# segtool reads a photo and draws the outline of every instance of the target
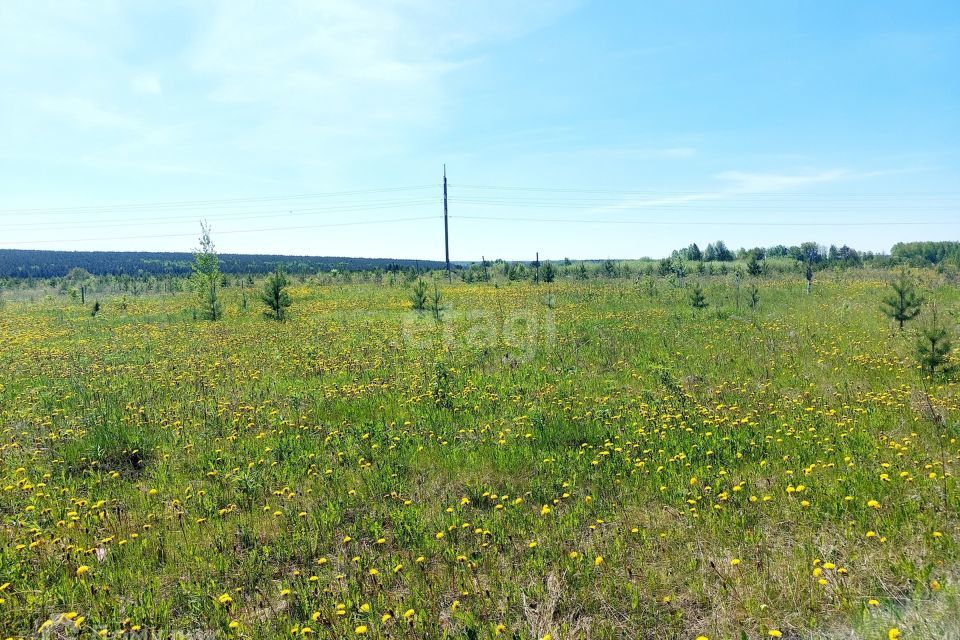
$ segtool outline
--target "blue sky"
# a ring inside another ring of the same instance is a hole
[[[615,257],[660,256],[679,246],[722,239],[734,247],[810,241],[883,251],[899,240],[960,238],[960,2],[938,2],[539,2],[322,2],[164,2],[8,0],[0,9],[0,247],[56,249],[189,250],[205,217],[220,251],[442,258],[441,170],[449,167],[452,258]]]

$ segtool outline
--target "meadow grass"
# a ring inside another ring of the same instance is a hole
[[[913,359],[911,331],[899,332],[879,311],[887,274],[862,272],[818,277],[809,296],[800,277],[760,279],[760,308],[737,307],[732,277],[702,279],[710,307],[694,311],[684,289],[624,281],[439,285],[447,303],[442,324],[409,309],[408,289],[398,284],[296,285],[288,322],[267,321],[253,305],[242,311],[236,289],[227,289],[223,322],[192,321],[188,294],[106,298],[99,316],[66,300],[41,296],[7,301],[0,315],[0,637],[70,634],[164,638],[178,631],[227,637],[570,638],[885,638],[896,628],[907,638],[960,637],[957,596],[960,489],[951,474],[960,458],[957,382],[921,378]],[[956,289],[925,272],[925,284],[946,311],[959,308]]]

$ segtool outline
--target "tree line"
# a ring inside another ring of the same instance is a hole
[[[715,262],[732,262],[736,260],[762,260],[766,258],[788,258],[805,263],[816,264],[826,263],[847,266],[860,266],[866,262],[889,259],[887,256],[858,251],[846,245],[838,247],[835,245],[825,246],[812,241],[793,246],[777,245],[770,247],[741,248],[734,251],[728,248],[723,240],[708,244],[702,251],[696,242],[685,248],[673,251],[671,257],[692,261]]]
[[[949,265],[960,268],[960,242],[954,241],[928,241],[926,242],[918,242],[896,243],[891,250],[891,256],[895,258],[909,263],[913,266],[926,266]]]
[[[192,272],[193,254],[184,252],[133,252],[32,250],[0,249],[0,277],[13,278],[44,278],[65,277],[73,268],[80,268],[93,275],[102,276],[185,276]],[[379,269],[389,273],[408,269],[429,270],[443,268],[444,263],[437,261],[396,259],[271,255],[221,254],[219,258],[221,271],[228,274],[266,274],[282,267],[287,274],[313,274],[319,271],[363,271]]]

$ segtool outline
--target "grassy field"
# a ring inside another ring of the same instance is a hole
[[[192,321],[189,294],[105,298],[100,316],[60,296],[8,299],[0,310],[0,637],[82,635],[153,637],[492,638],[889,638],[960,637],[960,490],[951,474],[960,461],[958,383],[922,379],[914,363],[911,327],[902,334],[878,310],[887,274],[858,272],[845,276],[818,275],[810,296],[801,277],[760,280],[760,308],[737,307],[731,276],[703,279],[710,308],[694,311],[684,291],[661,280],[439,285],[447,305],[442,323],[410,310],[409,289],[397,284],[295,285],[290,320],[279,324],[240,306],[238,289],[227,289],[223,322]],[[944,312],[960,310],[960,295],[931,272],[920,274]]]

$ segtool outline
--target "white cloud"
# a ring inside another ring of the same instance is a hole
[[[738,171],[727,171],[716,174],[716,178],[732,184],[723,193],[760,193],[781,191],[785,189],[795,189],[817,184],[829,183],[854,178],[861,174],[846,169],[840,168],[824,171],[796,174],[764,173],[753,173]]]
[[[115,0],[78,3],[36,0],[0,10],[0,79],[6,90],[0,105],[0,132],[8,158],[51,157],[107,173],[151,167],[174,167],[185,173],[223,175],[228,189],[230,174],[243,186],[253,183],[246,176],[285,181],[292,190],[303,184],[334,183],[384,157],[410,156],[459,112],[451,76],[482,60],[478,52],[534,29],[570,8],[573,4],[534,0],[518,8],[503,0],[477,5],[426,0],[351,2],[285,0],[279,3],[227,0],[206,4],[133,5]]]
[[[724,188],[645,199],[629,198],[619,203],[594,209],[595,213],[600,212],[623,211],[699,202],[724,200],[752,194],[781,193],[787,190],[800,190],[814,185],[869,178],[903,172],[909,170],[886,170],[866,172],[859,172],[844,168],[838,168],[829,170],[799,173],[755,173],[739,171],[724,171],[713,176],[728,184]]]
[[[36,105],[43,111],[59,117],[74,125],[84,128],[119,129],[134,131],[142,130],[141,124],[134,119],[121,113],[103,107],[90,99],[74,96],[66,96],[58,97],[46,96],[38,99]]]
[[[670,148],[667,148],[660,150],[661,154],[666,157],[673,158],[691,158],[698,155],[698,150],[691,147],[674,147]]]
[[[231,0],[219,4],[191,53],[192,68],[209,80],[208,97],[215,102],[241,104],[258,110],[259,120],[245,136],[251,142],[286,134],[291,140],[345,138],[386,144],[443,121],[453,99],[448,90],[449,74],[471,63],[474,45],[512,36],[565,9],[546,2],[531,2],[518,11],[502,0],[480,8],[463,3],[445,3],[410,0],[406,2],[289,2],[282,11],[272,4]]]
[[[134,91],[141,94],[146,94],[153,95],[160,94],[162,90],[160,79],[156,75],[150,74],[137,74],[131,80],[131,86]]]

